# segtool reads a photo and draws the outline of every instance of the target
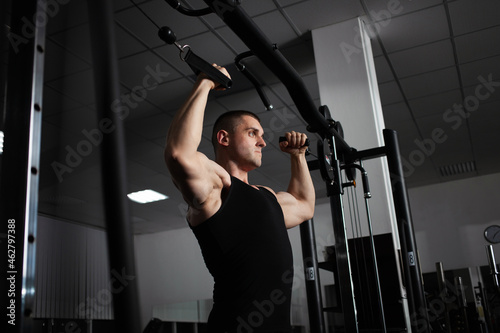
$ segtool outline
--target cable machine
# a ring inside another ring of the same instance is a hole
[[[204,0],[208,7],[203,9],[195,10],[183,7],[178,0],[166,0],[173,8],[186,15],[197,16],[213,13],[217,14],[236,35],[244,42],[251,52],[263,62],[284,84],[303,118],[308,124],[308,130],[319,135],[321,139],[318,145],[318,164],[327,188],[327,194],[330,200],[335,238],[335,246],[337,262],[338,283],[342,286],[340,293],[346,332],[359,332],[352,280],[342,196],[343,192],[341,177],[341,170],[350,164],[373,158],[386,157],[391,178],[402,257],[404,281],[408,297],[410,312],[414,317],[427,312],[418,259],[415,239],[396,133],[390,130],[384,130],[385,147],[379,147],[359,152],[348,145],[339,131],[339,124],[332,119],[326,106],[317,110],[302,80],[296,71],[243,10],[238,0]],[[310,307],[313,313],[312,317],[316,322],[310,325],[320,332],[324,325],[321,321],[321,315],[317,313],[321,303],[319,298],[318,283],[314,283],[308,290],[308,298],[312,297],[316,306]],[[303,244],[311,254],[315,250],[310,220],[300,230]],[[412,328],[419,332],[428,332],[428,321],[424,318],[425,324],[417,328],[417,321],[412,319]],[[310,267],[306,262],[306,271],[311,272]]]
[[[247,46],[252,54],[241,55],[238,59],[251,55],[258,57],[284,84],[303,118],[308,124],[308,130],[322,138],[318,142],[319,160],[313,165],[322,172],[330,202],[336,244],[335,250],[340,297],[346,332],[359,332],[357,311],[354,294],[342,196],[344,194],[341,171],[357,169],[362,173],[365,197],[369,191],[366,173],[361,164],[364,160],[383,157],[387,158],[392,185],[402,256],[404,279],[411,315],[417,315],[427,312],[422,285],[415,240],[396,133],[390,130],[384,130],[385,146],[358,152],[344,140],[340,124],[333,120],[326,105],[317,110],[300,76],[279,51],[266,37],[239,5],[239,0],[204,0],[208,7],[200,10],[194,10],[183,7],[177,0],[166,0],[173,8],[186,15],[198,16],[213,13],[217,14],[226,24]],[[18,161],[13,158],[2,158],[1,196],[2,203],[9,202],[10,191],[17,193],[15,206],[19,206],[19,202],[24,202],[30,213],[16,213],[20,228],[16,230],[18,240],[24,237],[23,280],[23,297],[19,292],[17,300],[20,324],[18,332],[29,332],[30,312],[32,299],[34,267],[34,237],[36,229],[36,194],[27,197],[26,193],[37,193],[37,163],[40,153],[31,140],[29,144],[23,139],[21,143],[26,143],[21,149],[29,148],[29,159]],[[102,167],[107,182],[106,205],[114,214],[107,214],[107,223],[110,245],[110,262],[113,267],[125,268],[128,274],[134,274],[133,255],[124,187],[125,173],[123,169],[123,149],[120,130],[116,130],[103,145],[104,155]],[[97,97],[97,107],[102,116],[108,116],[106,108],[118,93],[117,83],[116,57],[112,42],[114,37],[110,2],[89,1],[89,10],[93,19],[91,25],[94,57],[99,86]],[[43,61],[44,37],[43,26],[37,26],[35,32],[38,39],[31,43],[25,59],[13,68],[19,70],[27,63],[34,65],[23,72],[36,75],[28,81],[33,83],[28,92],[26,83],[20,79],[7,81],[18,82],[28,96],[23,105],[15,107],[20,113],[24,112],[22,120],[14,118],[5,120],[13,131],[20,130],[18,136],[23,138],[39,135],[33,125],[40,126],[41,97],[43,72],[39,62]],[[306,274],[308,303],[311,331],[318,332],[325,331],[317,263],[313,221],[305,221],[300,228]],[[115,319],[121,331],[140,332],[136,288],[132,283],[127,292],[114,295]],[[44,2],[34,0],[30,6],[15,5],[19,17],[32,17]],[[26,171],[21,183],[9,179],[21,163]],[[6,141],[4,156],[12,156],[20,144]],[[191,57],[194,61],[190,64],[194,71],[203,70],[203,63],[196,57]],[[419,332],[428,332],[428,324],[417,329],[416,322],[412,320],[412,329]],[[379,301],[381,313],[381,327],[385,330],[382,302]],[[175,40],[163,34],[164,41],[175,44]],[[2,211],[3,222],[12,214]],[[25,117],[30,114],[35,116],[29,122]],[[231,82],[221,82],[229,87]],[[119,127],[119,120],[112,118]],[[20,97],[21,92],[16,92],[15,96]],[[26,131],[31,128],[31,136]],[[187,54],[184,60],[189,63]]]

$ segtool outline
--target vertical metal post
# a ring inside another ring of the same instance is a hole
[[[486,247],[488,259],[489,266],[490,268],[490,272],[493,280],[493,284],[497,292],[500,292],[500,279],[499,281],[500,274],[497,267],[493,247],[492,245],[487,245]]]
[[[457,299],[459,315],[459,321],[458,319],[456,330],[459,331],[470,332],[469,328],[467,312],[467,304],[464,286],[462,280],[461,276],[456,276],[454,282],[457,293]]]
[[[451,323],[450,316],[450,303],[448,300],[448,294],[444,272],[443,266],[441,262],[436,262],[436,270],[438,283],[439,293],[441,299],[445,305],[445,320],[446,330],[448,333],[452,333]]]
[[[307,300],[308,308],[310,331],[316,333],[326,333],[325,329],[323,308],[319,275],[314,226],[313,219],[301,223],[300,230],[302,251],[305,274]]]
[[[6,238],[2,250],[8,257],[3,260],[7,280],[1,281],[7,284],[6,292],[7,326],[9,332],[31,332],[34,296],[35,250],[38,202],[38,195],[43,78],[46,15],[45,8],[45,1],[30,1],[24,2],[12,1],[10,23],[7,36],[8,48],[2,41],[2,52],[8,50],[8,59],[2,56],[2,60],[8,62],[7,80],[2,82],[2,93],[6,91],[2,105],[2,130],[4,134],[4,148],[1,157],[0,191],[1,225]]]
[[[403,267],[405,281],[405,285],[407,292],[410,311],[412,329],[418,332],[429,332],[429,323],[427,313],[420,267],[409,204],[397,137],[397,133],[392,130],[385,129],[383,132],[385,143],[388,166],[390,174],[399,236],[401,244]]]
[[[110,1],[90,0],[88,4],[94,69],[94,76],[96,96],[96,104],[100,121],[106,121],[112,131],[103,135],[101,164],[104,194],[108,245],[111,269],[111,279],[113,295],[114,316],[117,332],[140,333],[139,309],[136,282],[133,239],[131,233],[130,216],[126,193],[126,163],[122,120],[119,116],[111,107],[115,102],[120,101],[119,94],[117,56],[115,47],[114,20]]]

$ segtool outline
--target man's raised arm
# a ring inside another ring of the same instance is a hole
[[[197,151],[202,137],[204,113],[210,90],[216,85],[212,81],[199,77],[192,89],[187,99],[175,115],[168,131],[165,149],[165,159],[168,167],[172,163],[180,159],[193,158]]]
[[[195,83],[188,97],[174,117],[170,126],[167,136],[164,155],[167,166],[172,176],[175,185],[179,188],[188,204],[196,207],[202,204],[210,194],[213,188],[214,182],[217,182],[217,173],[215,163],[211,161],[204,155],[198,151],[202,136],[204,114],[209,92],[213,89],[217,89],[218,85],[208,78],[202,73]],[[229,76],[226,70],[217,66],[224,74]]]

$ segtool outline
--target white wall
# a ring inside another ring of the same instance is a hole
[[[435,271],[435,262],[442,261],[445,270],[483,265],[487,265],[487,259],[485,247],[488,244],[484,238],[484,229],[488,226],[494,224],[500,225],[500,173],[411,189],[408,189],[417,244],[420,255],[423,273]],[[497,254],[497,259],[500,255],[500,245],[494,245],[494,249]]]
[[[196,239],[189,227],[172,231],[142,235],[135,236],[136,257],[140,305],[142,314],[143,328],[151,318],[153,307],[171,303],[177,303],[212,298],[213,279],[206,268]]]
[[[36,246],[35,296],[33,316],[36,318],[59,318],[105,320],[113,319],[112,304],[112,291],[122,287],[111,278],[107,250],[106,234],[103,230],[38,215]]]

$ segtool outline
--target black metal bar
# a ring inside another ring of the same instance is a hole
[[[120,100],[119,95],[117,56],[115,45],[114,22],[111,1],[92,0],[88,1],[94,70],[94,77],[96,97],[96,105],[99,119],[107,119],[111,121],[113,130],[103,136],[101,154],[101,164],[105,203],[105,208],[108,246],[110,262],[115,325],[117,332],[140,333],[140,329],[138,294],[136,284],[134,248],[131,230],[129,209],[126,193],[126,164],[123,127],[122,120],[116,112],[110,106]],[[117,281],[117,276],[121,276],[121,281]]]
[[[346,161],[353,162],[383,157],[386,156],[385,147],[375,147],[377,148],[373,148],[360,151],[355,151],[353,150],[350,154],[346,155],[345,154]]]
[[[347,143],[335,129],[329,124],[325,118],[317,109],[301,77],[277,48],[275,44],[271,43],[265,35],[239,5],[223,0],[204,0],[212,9],[226,24],[247,46],[280,80],[284,84],[301,115],[306,122],[310,125],[310,130],[319,134],[323,137],[335,137],[340,147],[336,147],[339,152],[349,152],[351,149]]]
[[[30,332],[32,328],[32,317],[34,302],[34,287],[37,215],[41,130],[41,121],[45,35],[45,22],[37,19],[45,17],[45,1],[31,1],[27,2],[11,1],[10,30],[8,34],[9,44],[7,48],[2,42],[2,51],[9,50],[7,80],[2,82],[2,91],[6,91],[2,105],[2,127],[5,143],[1,159],[0,192],[1,222],[5,237],[3,252],[7,255],[5,270],[7,278],[6,299],[8,328],[9,332]]]
[[[248,71],[245,65],[241,64],[241,60],[247,57],[253,56],[253,53],[250,51],[248,51],[243,53],[236,56],[234,61],[237,68],[253,85],[262,101],[264,105],[268,111],[273,109],[273,106],[261,86],[261,85],[252,73]]]
[[[310,331],[316,333],[326,333],[321,292],[321,287],[319,275],[314,226],[313,219],[301,223],[300,230],[305,279],[308,308]]]
[[[405,283],[408,299],[412,329],[418,332],[429,332],[429,324],[419,261],[408,198],[396,132],[392,130],[385,129],[383,132],[385,143],[388,165],[391,181],[399,236],[401,247]]]
[[[170,6],[178,11],[183,14],[189,16],[201,16],[212,13],[212,12],[211,8],[196,9],[192,9],[182,6],[180,2],[176,0],[166,0],[166,1]]]

